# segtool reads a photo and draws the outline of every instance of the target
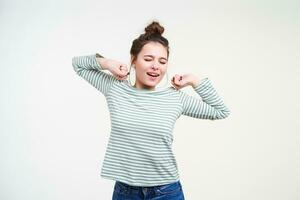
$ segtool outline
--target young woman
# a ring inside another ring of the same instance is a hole
[[[182,115],[203,119],[216,120],[225,118],[231,113],[214,88],[209,78],[200,79],[192,74],[175,75],[171,81],[172,86],[157,90],[157,85],[167,73],[169,53],[169,44],[167,39],[161,35],[165,29],[156,21],[154,21],[145,28],[145,33],[134,40],[130,51],[131,57],[130,71],[125,64],[114,60],[105,58],[98,53],[90,55],[73,57],[72,62],[73,67],[77,74],[83,78],[100,91],[106,98],[111,120],[111,132],[101,171],[101,177],[116,181],[112,198],[116,200],[128,199],[132,200],[141,199],[151,199],[184,200],[184,195],[177,167],[177,163],[172,151],[173,137],[172,133],[176,120]],[[197,98],[179,90],[187,86],[192,86],[201,98]],[[135,72],[135,83],[133,86],[128,76],[132,67]],[[105,70],[111,72],[106,74]]]

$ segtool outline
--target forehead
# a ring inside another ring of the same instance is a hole
[[[140,53],[141,56],[148,55],[153,55],[155,57],[163,57],[167,58],[167,51],[165,47],[161,44],[158,42],[150,42],[146,44],[145,44],[142,49]]]

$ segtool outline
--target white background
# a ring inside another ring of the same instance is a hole
[[[27,1],[3,0],[0,4],[0,45],[1,64],[0,83],[1,87],[0,166],[0,200],[76,200],[111,199],[114,181],[100,178],[100,170],[109,136],[110,126],[109,114],[104,96],[73,72],[71,61],[73,56],[86,55],[98,52],[109,58],[129,64],[130,56],[129,51],[133,40],[143,32],[146,25],[154,19],[158,20],[165,28],[164,36],[170,41],[170,55],[169,72],[171,77],[175,73],[191,72],[197,74],[200,78],[209,77],[218,92],[231,110],[231,115],[227,119],[214,121],[196,119],[184,116],[179,119],[175,127],[173,149],[177,160],[185,197],[189,200],[205,199],[210,200],[293,200],[300,199],[300,129],[299,125],[300,25],[300,1],[273,1],[269,0],[219,1],[161,1],[157,0],[145,1],[64,1],[60,0],[44,1],[33,0]],[[186,92],[193,94],[191,88],[185,88]]]

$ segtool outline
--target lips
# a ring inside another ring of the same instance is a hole
[[[160,75],[157,73],[151,72],[147,72],[147,76],[148,75],[152,77],[158,77]]]

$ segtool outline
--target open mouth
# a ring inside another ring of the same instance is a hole
[[[151,72],[147,72],[147,76],[148,75],[152,77],[158,77],[159,75],[159,74]]]

